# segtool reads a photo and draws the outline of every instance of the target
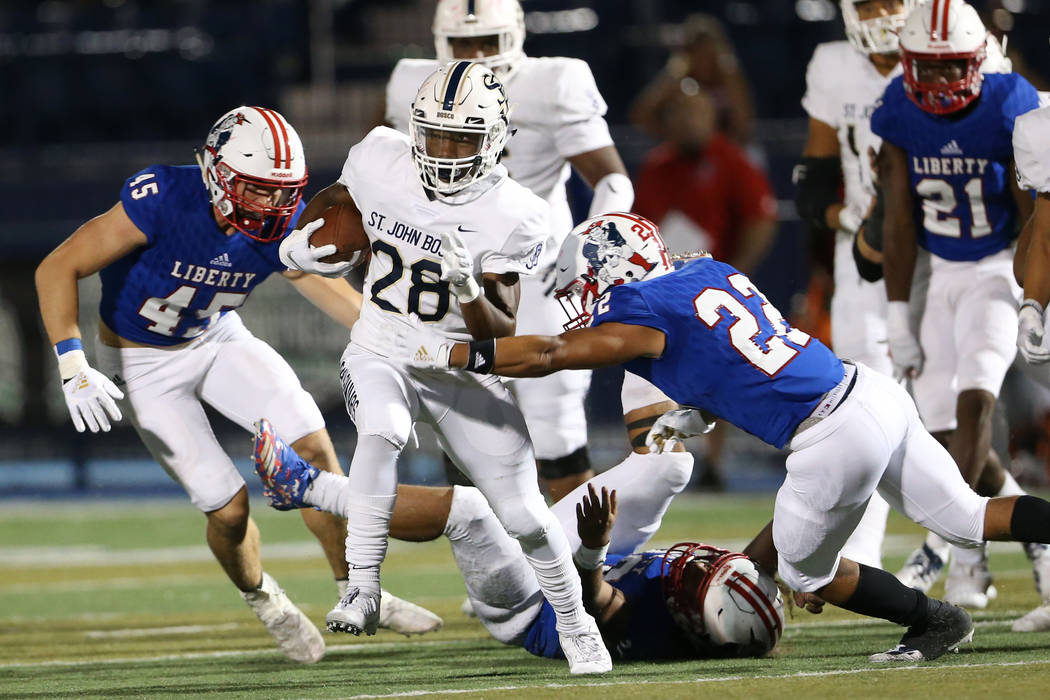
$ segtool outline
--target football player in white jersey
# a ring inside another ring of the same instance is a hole
[[[589,215],[611,211],[630,211],[635,194],[604,118],[606,105],[585,62],[574,58],[525,56],[522,49],[525,34],[523,13],[518,0],[438,0],[433,26],[437,60],[403,59],[397,63],[387,84],[385,122],[407,134],[409,108],[420,82],[437,67],[454,59],[468,59],[489,66],[501,79],[513,104],[511,119],[512,131],[503,163],[514,179],[550,203],[551,207],[547,251],[535,275],[522,279],[517,329],[519,333],[560,333],[560,311],[549,295],[554,258],[572,223],[565,187],[571,167],[595,190]],[[584,402],[590,379],[590,371],[565,371],[539,379],[515,379],[511,385],[524,415],[535,447],[538,466],[554,502],[593,475],[586,449],[587,431]]]
[[[852,257],[853,237],[867,215],[876,192],[869,154],[877,150],[881,141],[870,132],[869,117],[889,81],[900,72],[896,30],[903,22],[908,10],[918,4],[918,0],[840,0],[848,41],[834,41],[818,45],[807,69],[807,88],[802,104],[809,116],[808,136],[800,166],[796,170],[796,198],[799,214],[815,233],[834,233],[834,290],[830,306],[832,346],[837,355],[858,361],[886,375],[893,372],[886,346],[886,300],[884,284],[862,280]],[[881,568],[881,551],[889,505],[877,494],[873,495],[863,519],[847,543],[844,554],[860,562]],[[838,197],[840,182],[844,182],[844,198]]]
[[[1044,106],[1017,117],[1015,123],[1013,137],[1014,160],[1018,184],[1022,189],[1034,191],[1036,195],[1033,215],[1027,221],[1018,243],[1014,261],[1014,271],[1017,282],[1023,286],[1024,298],[1019,315],[1017,346],[1025,361],[1026,374],[1045,386],[1050,388],[1050,335],[1047,331],[1046,307],[1050,304],[1050,106]],[[1030,631],[1050,629],[1050,599],[1044,599],[1043,605],[1015,622],[1012,628],[1017,631]]]
[[[239,107],[222,116],[210,131],[198,166],[151,166],[127,180],[115,207],[82,225],[38,266],[36,277],[41,313],[58,358],[66,402],[77,430],[110,431],[110,422],[127,414],[150,452],[206,516],[206,542],[232,582],[290,659],[309,664],[322,658],[326,645],[316,627],[296,608],[260,563],[258,531],[250,516],[246,485],[213,433],[202,404],[207,403],[246,430],[264,409],[323,470],[343,474],[320,412],[287,363],[271,347],[245,329],[236,312],[254,287],[274,272],[283,272],[299,292],[338,322],[349,327],[356,321],[361,297],[345,282],[287,270],[278,260],[278,241],[291,229],[302,210],[301,191],[307,180],[305,156],[298,134],[279,112],[259,107]],[[103,282],[96,370],[87,363],[78,323],[77,280],[98,272]],[[303,520],[321,543],[342,591],[348,570],[341,546],[343,523],[330,515],[303,511]],[[440,617],[399,600],[383,625],[403,633],[424,632],[441,625]]]
[[[379,567],[386,554],[389,526],[397,493],[397,462],[418,420],[429,423],[437,433],[441,446],[486,497],[503,526],[519,542],[543,592],[557,614],[559,639],[572,673],[599,673],[611,670],[611,660],[601,641],[595,621],[583,608],[580,578],[573,567],[568,540],[544,502],[536,480],[533,449],[522,414],[508,390],[497,380],[479,380],[465,372],[442,376],[417,372],[386,356],[385,345],[397,326],[418,320],[446,338],[485,340],[514,334],[520,277],[538,270],[549,231],[547,202],[508,177],[506,168],[499,164],[509,131],[507,97],[496,75],[482,64],[459,60],[441,67],[423,81],[411,106],[411,137],[387,127],[377,127],[349,151],[340,179],[313,198],[301,219],[310,222],[282,242],[281,257],[291,267],[331,275],[345,275],[351,264],[321,262],[335,246],[311,247],[308,238],[324,219],[316,219],[332,203],[356,206],[371,243],[371,257],[364,283],[364,304],[341,362],[341,378],[348,412],[358,428],[358,439],[349,474],[347,546],[351,588],[327,617],[330,630],[374,634],[380,611]]]

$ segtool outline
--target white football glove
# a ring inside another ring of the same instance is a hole
[[[1046,337],[1044,321],[1044,310],[1041,304],[1033,299],[1025,299],[1019,313],[1019,320],[1017,342],[1018,349],[1029,364],[1039,364],[1050,361],[1050,349],[1045,346]]]
[[[911,329],[909,307],[909,303],[904,301],[889,301],[887,315],[887,326],[889,350],[895,378],[898,380],[918,377],[922,372],[924,361],[923,353],[918,340]]]
[[[62,384],[66,404],[72,418],[75,429],[79,432],[85,432],[85,425],[91,432],[96,433],[100,430],[107,432],[111,429],[110,417],[114,422],[121,420],[122,415],[115,401],[124,397],[123,393],[107,376],[87,365]]]
[[[283,239],[279,247],[279,256],[282,263],[289,268],[332,278],[344,277],[354,265],[351,261],[332,263],[321,262],[321,259],[337,252],[337,247],[333,244],[316,247],[311,246],[309,242],[310,235],[324,224],[324,218],[318,218],[299,229],[295,229]]]
[[[646,438],[646,445],[652,453],[660,453],[671,450],[675,443],[690,437],[705,434],[713,430],[715,423],[713,419],[697,408],[679,408],[667,412],[657,419]]]
[[[442,233],[441,238],[442,259],[441,264],[441,279],[451,283],[455,294],[461,304],[468,303],[476,299],[480,294],[480,288],[473,275],[474,271],[474,259],[457,231]]]

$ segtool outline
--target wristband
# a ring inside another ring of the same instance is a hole
[[[452,284],[453,291],[460,304],[470,303],[479,297],[481,292],[479,285],[473,276],[468,276],[462,285]]]
[[[887,307],[887,322],[890,327],[905,328],[910,328],[910,314],[908,301],[889,301]]]
[[[572,559],[580,569],[591,571],[601,568],[604,564],[610,543],[606,543],[598,549],[593,549],[581,544]]]
[[[1030,298],[1026,298],[1023,302],[1021,308],[1028,306],[1033,307],[1039,314],[1041,318],[1043,317],[1045,310],[1042,304],[1036,300]]]
[[[72,350],[83,350],[81,338],[73,337],[58,342],[54,347],[56,355],[60,356],[65,353]]]
[[[488,340],[472,341],[468,343],[468,359],[464,370],[482,374],[486,374],[490,373],[494,364],[495,344],[495,339],[486,339]]]
[[[89,368],[86,356],[82,349],[71,349],[58,355],[58,367],[61,379],[64,382],[74,377],[80,372]]]

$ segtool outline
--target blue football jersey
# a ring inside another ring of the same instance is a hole
[[[667,338],[663,355],[656,359],[639,358],[624,364],[626,369],[650,381],[679,404],[702,408],[779,448],[786,444],[802,420],[810,414],[823,395],[843,379],[844,369],[840,360],[819,341],[790,326],[747,277],[729,265],[703,257],[661,277],[612,287],[596,304],[592,325],[613,322],[645,326],[661,330]]]
[[[101,270],[102,291],[100,317],[116,334],[131,341],[160,346],[178,345],[201,334],[213,322],[229,310],[240,306],[252,290],[273,272],[286,270],[278,255],[279,241],[262,243],[236,232],[227,236],[219,228],[212,214],[212,206],[198,166],[152,166],[127,179],[119,197],[129,218],[145,235],[149,242]],[[301,203],[286,229],[291,232],[305,205]]]
[[[697,655],[688,639],[674,621],[664,603],[660,573],[664,550],[656,550],[624,556],[609,555],[606,560],[603,578],[624,593],[629,612],[623,636],[610,651],[613,658],[620,660],[646,660],[691,658]],[[550,658],[564,658],[555,625],[556,617],[549,603],[545,601],[538,616],[527,632],[525,648],[535,655]]]
[[[1018,210],[1011,191],[1009,166],[1013,159],[1012,140],[1013,125],[1016,117],[1039,106],[1035,88],[1018,74],[985,74],[980,98],[960,116],[929,114],[908,99],[900,76],[891,82],[871,119],[872,132],[907,152],[917,243],[942,259],[961,261],[978,260],[1010,247],[1018,227]]]

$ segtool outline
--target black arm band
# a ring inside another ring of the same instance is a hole
[[[486,374],[490,373],[494,364],[495,348],[495,339],[472,341],[468,343],[468,360],[464,369],[468,371],[482,374]]]
[[[862,227],[861,231],[853,238],[852,253],[860,277],[866,281],[871,282],[876,282],[882,279],[883,275],[882,265],[874,262],[866,258],[861,252],[858,245],[858,237],[864,234],[865,227]]]
[[[839,193],[842,179],[841,162],[838,157],[804,157],[793,171],[793,181],[796,186],[795,201],[799,217],[817,232],[826,232],[830,230],[826,221],[826,212],[828,207],[841,201]]]

